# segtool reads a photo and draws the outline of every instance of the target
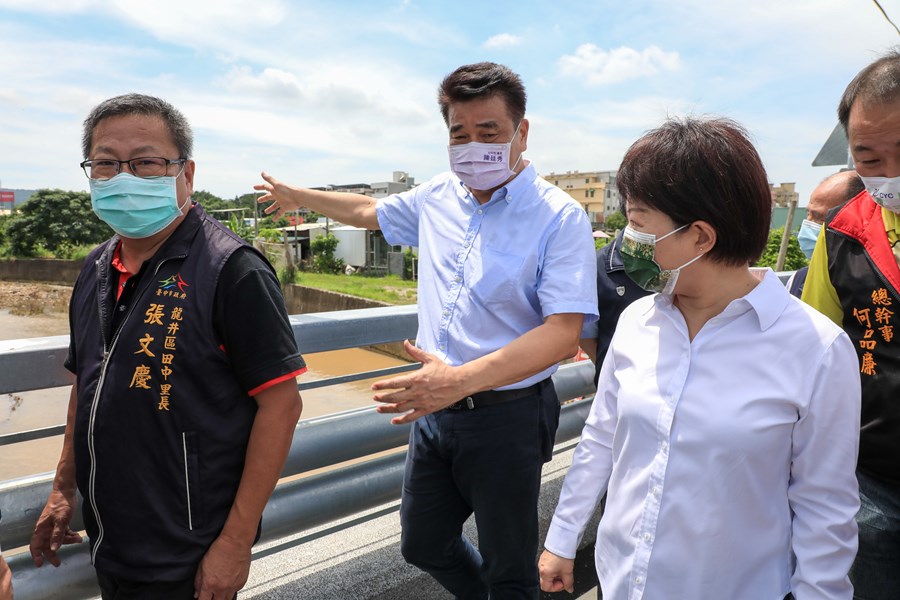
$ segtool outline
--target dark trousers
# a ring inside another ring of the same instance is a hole
[[[194,578],[175,582],[135,582],[104,574],[98,571],[97,576],[102,600],[194,600]]]
[[[854,563],[850,571],[850,578],[854,588],[854,600],[896,600],[900,595],[900,486],[877,479],[857,471],[861,504],[856,518],[859,529],[859,549]]]
[[[560,410],[558,398],[548,379],[533,396],[470,410],[444,410],[418,419],[413,425],[404,479],[401,508],[401,552],[408,562],[427,572],[458,598],[469,600],[537,599],[540,593],[536,560],[538,541],[537,506],[542,465],[551,458]],[[478,550],[462,534],[463,523],[474,513],[478,532]]]

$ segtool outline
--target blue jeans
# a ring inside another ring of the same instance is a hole
[[[850,572],[850,577],[854,587],[854,600],[895,600],[900,597],[900,486],[884,482],[858,472],[861,506],[857,516],[859,531],[859,551]]]
[[[538,544],[537,507],[542,466],[552,455],[560,408],[555,390],[548,380],[535,395],[512,401],[469,410],[444,410],[418,419],[412,427],[401,502],[401,551],[406,561],[427,572],[458,598],[469,600],[536,600],[540,594],[536,559]],[[462,535],[463,523],[474,513],[476,520],[479,550]]]

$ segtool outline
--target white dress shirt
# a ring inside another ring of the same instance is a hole
[[[634,302],[622,315],[602,368],[596,395],[549,530],[545,547],[558,556],[573,558],[584,529],[604,492],[609,492],[597,536],[595,559],[604,600],[679,599],[780,600],[791,591],[797,600],[852,598],[852,588],[847,575],[857,549],[856,513],[860,502],[855,474],[860,420],[860,384],[856,354],[848,337],[828,319],[789,295],[774,273],[769,271],[749,294],[730,303],[722,313],[708,321],[691,342],[683,316],[668,296],[652,295]]]

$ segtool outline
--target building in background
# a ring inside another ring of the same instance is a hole
[[[12,189],[4,188],[0,188],[0,215],[5,214],[10,214],[15,206],[19,206],[30,198],[37,190]]]
[[[786,222],[790,206],[793,201],[795,208],[794,218],[792,220],[791,231],[798,231],[805,215],[805,211],[802,215],[796,208],[799,201],[799,193],[795,190],[796,184],[793,182],[783,182],[779,185],[769,184],[773,205],[772,217],[770,229],[775,229],[784,227]]]
[[[297,227],[282,228],[289,242],[295,244],[295,254],[302,259],[308,257],[310,241],[319,235],[332,234],[340,240],[334,256],[354,268],[374,272],[387,272],[390,252],[401,252],[407,248],[400,246],[389,246],[380,230],[369,230],[353,227],[330,221],[322,217],[319,223],[306,223]],[[409,190],[416,186],[415,179],[404,171],[394,171],[391,181],[371,183],[332,184],[312,189],[362,194],[378,199]],[[292,231],[294,236],[291,240]]]
[[[544,179],[565,191],[583,207],[595,229],[604,223],[607,217],[620,210],[620,199],[616,183],[616,171],[599,171],[591,172],[567,171],[563,173],[550,173],[542,175]]]

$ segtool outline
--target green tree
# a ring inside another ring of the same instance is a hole
[[[97,217],[92,210],[90,196],[87,192],[80,192],[44,189],[38,191],[17,209],[17,213],[7,221],[6,233],[12,253],[16,256],[34,256],[44,249],[58,256],[67,256],[76,246],[95,245],[110,237],[113,233],[110,228]]]
[[[627,224],[627,219],[621,212],[617,211],[606,218],[604,224],[604,228],[609,231],[624,229]]]
[[[766,248],[762,255],[754,266],[775,268],[779,253],[784,227],[771,230],[769,236]],[[791,271],[799,269],[807,265],[808,261],[799,246],[796,236],[792,235],[789,239],[785,260],[783,267],[783,271]]]
[[[194,191],[192,195],[192,200],[200,203],[207,212],[220,209],[232,207],[232,203],[221,198],[205,190]]]
[[[329,234],[316,237],[311,243],[310,247],[313,254],[313,270],[320,273],[328,273],[337,274],[342,272],[345,265],[343,259],[335,258],[334,254],[339,241],[333,234]]]

